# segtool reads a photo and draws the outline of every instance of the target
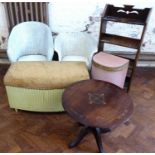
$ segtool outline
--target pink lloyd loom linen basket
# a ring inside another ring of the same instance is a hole
[[[124,84],[128,68],[129,62],[129,60],[116,56],[102,52],[98,52],[93,58],[92,63],[92,68],[91,75],[93,79],[95,79],[109,82],[114,84],[122,88],[124,87]]]

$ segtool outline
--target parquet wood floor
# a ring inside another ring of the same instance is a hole
[[[79,130],[78,125],[75,121],[70,118],[66,113],[37,113],[22,111],[20,111],[17,113],[12,109],[9,108],[6,94],[4,86],[2,80],[7,68],[6,66],[0,66],[0,152],[76,152],[80,153],[89,152],[97,152],[98,150],[93,136],[89,135],[83,140],[81,144],[76,147],[72,149],[68,149],[68,143],[74,139]],[[138,68],[136,73],[130,93],[133,99],[134,103],[134,112],[132,117],[129,123],[123,124],[110,133],[108,133],[101,138],[103,138],[104,146],[106,152],[155,152],[155,68]]]

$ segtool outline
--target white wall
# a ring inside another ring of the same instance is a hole
[[[0,3],[0,34],[5,37],[8,35],[8,31],[6,19],[4,8],[4,7],[2,3]]]
[[[3,4],[1,2],[0,5],[0,44],[2,44],[2,36],[6,38],[8,35],[8,31],[6,19],[4,8]]]
[[[115,5],[130,4],[134,4],[136,8],[152,7],[153,9],[150,18],[147,31],[145,36],[144,45],[142,49],[142,51],[149,52],[154,52],[155,54],[155,26],[154,22],[155,16],[155,8],[154,10],[155,5],[154,0],[118,0],[120,1],[115,0],[111,0],[110,2],[107,0],[52,0],[49,4],[49,15],[50,23],[49,23],[52,30],[53,31],[58,33],[66,31],[82,31],[86,29],[86,26],[88,26],[88,32],[97,39],[98,39],[99,28],[100,22],[99,24],[99,19],[100,15],[103,10],[106,3],[114,4]],[[0,36],[4,36],[4,37],[8,35],[8,30],[6,26],[6,21],[4,12],[4,8],[0,2]],[[141,27],[137,27],[135,31],[131,25],[129,28],[123,26],[123,33],[127,34],[132,36],[136,36],[139,34],[140,28]],[[109,25],[109,31],[115,31],[118,33],[122,33],[118,30],[122,30],[122,25],[118,25],[111,23]],[[115,47],[107,46],[108,49],[115,50],[120,50],[120,47]],[[131,33],[129,33],[129,30],[131,30]],[[121,50],[125,50],[123,49],[121,48]]]
[[[61,32],[72,31],[80,31],[85,30],[87,24],[89,27],[88,32],[90,32],[97,40],[98,38],[100,21],[99,19],[100,15],[102,12],[106,3],[109,3],[109,1],[105,0],[64,0],[52,0],[52,1],[49,5],[49,10],[50,24],[52,31],[59,33]],[[148,26],[143,44],[142,51],[149,52],[154,52],[155,54],[155,25],[153,21],[154,21],[155,17],[155,11],[153,8],[150,18]],[[136,28],[131,25],[132,26],[127,26],[123,24],[115,24],[111,22],[108,26],[108,31],[110,32],[114,32],[120,34],[128,34],[128,36],[136,37],[139,36],[141,30],[141,26],[137,26]],[[113,4],[117,6],[121,6],[124,4],[132,4],[136,6],[134,7],[141,8],[150,7],[154,8],[155,7],[155,3],[153,3],[153,0],[121,0],[117,1],[115,0],[111,0],[109,4]],[[118,46],[111,46],[108,45],[106,46],[108,50],[121,50],[132,51],[131,49],[125,48],[121,48]],[[90,17],[93,17],[91,21],[90,22]]]

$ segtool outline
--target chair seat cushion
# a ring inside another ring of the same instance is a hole
[[[63,57],[62,61],[78,61],[85,62],[88,67],[89,65],[89,61],[87,57],[81,56],[67,56]]]
[[[23,56],[18,59],[18,61],[47,61],[47,58],[43,55],[25,55],[27,56]]]
[[[38,62],[18,62],[11,64],[11,65],[4,78],[4,82],[5,86],[10,86],[27,88],[36,89],[61,89],[66,87],[75,82],[82,80],[89,79],[89,74],[85,63],[83,62],[63,62],[54,61],[50,62],[46,61],[42,61]]]

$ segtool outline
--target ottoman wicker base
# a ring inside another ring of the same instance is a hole
[[[18,62],[13,64],[12,64],[5,76],[4,79],[4,83],[6,88],[9,104],[11,108],[25,110],[29,111],[44,112],[57,112],[64,111],[63,107],[62,106],[62,94],[65,88],[66,87],[73,83],[77,81],[88,79],[89,79],[89,75],[85,64],[81,62]]]

